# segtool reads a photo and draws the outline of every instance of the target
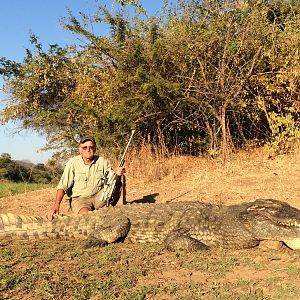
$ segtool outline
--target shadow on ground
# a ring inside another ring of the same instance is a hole
[[[128,203],[155,203],[156,201],[156,197],[160,194],[158,193],[154,193],[152,194],[148,194],[150,195],[143,196],[143,198],[131,201]]]

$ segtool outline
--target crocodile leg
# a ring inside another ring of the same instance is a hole
[[[126,217],[122,215],[110,216],[105,216],[101,221],[96,223],[94,229],[88,237],[84,244],[85,248],[96,247],[102,247],[110,243],[116,242],[126,237],[130,229],[130,220]]]
[[[192,251],[203,250],[207,250],[210,248],[209,247],[200,241],[190,236],[188,230],[182,229],[175,229],[168,234],[164,241],[165,248],[171,251],[182,250]]]

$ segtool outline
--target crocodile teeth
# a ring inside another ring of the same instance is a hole
[[[278,222],[278,224],[282,226],[295,227],[300,227],[300,224],[296,221],[292,222]]]
[[[291,221],[290,226],[299,227],[300,227],[300,223],[299,225],[297,221],[293,221],[295,222],[292,222]]]

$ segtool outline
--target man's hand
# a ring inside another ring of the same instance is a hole
[[[118,176],[122,176],[125,175],[126,171],[124,167],[117,167],[116,172],[115,172]]]
[[[56,199],[53,205],[52,209],[49,210],[46,214],[47,219],[51,221],[52,220],[53,220],[54,215],[59,214],[59,212],[60,204],[64,196],[65,192],[63,189],[58,189],[56,195]]]
[[[52,221],[54,217],[54,215],[58,214],[59,212],[59,207],[53,207],[53,208],[49,210],[46,214],[47,219],[50,221]]]

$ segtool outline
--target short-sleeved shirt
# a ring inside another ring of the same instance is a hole
[[[67,195],[67,196],[72,198],[77,197],[86,197],[91,196],[95,194],[101,189],[102,181],[106,172],[107,171],[111,170],[110,163],[105,159],[103,157],[95,156],[93,162],[89,165],[85,164],[81,155],[79,155],[72,158],[66,163],[65,168],[59,183],[56,189],[63,189]]]

